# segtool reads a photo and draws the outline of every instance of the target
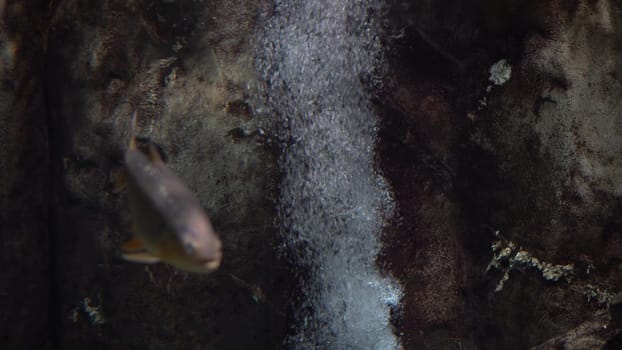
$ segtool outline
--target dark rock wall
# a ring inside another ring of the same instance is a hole
[[[48,345],[48,319],[50,303],[50,246],[47,223],[48,213],[49,162],[48,149],[48,126],[43,76],[44,64],[45,36],[47,31],[46,7],[38,3],[21,1],[8,2],[1,1],[0,8],[0,183],[0,264],[2,271],[0,282],[0,347],[7,349],[28,349],[43,348]]]
[[[274,252],[278,240],[273,224],[273,200],[279,179],[274,155],[263,136],[270,127],[255,119],[249,102],[255,77],[251,47],[259,13],[270,13],[268,2],[228,1],[0,1],[0,120],[0,180],[0,237],[2,276],[0,280],[0,342],[1,348],[186,349],[278,348],[287,331],[287,307],[293,288],[286,265]],[[384,235],[385,247],[379,263],[403,282],[402,308],[393,314],[396,328],[405,349],[616,349],[620,347],[619,320],[612,322],[606,308],[621,287],[622,195],[622,83],[622,6],[614,0],[583,1],[389,1],[385,42],[390,73],[374,98],[383,123],[379,134],[378,161],[394,192],[398,213]],[[226,245],[222,270],[210,276],[187,275],[162,265],[147,266],[120,261],[117,247],[131,235],[125,199],[110,192],[110,183],[119,170],[133,111],[137,113],[139,133],[160,143],[171,165],[198,194]],[[511,79],[499,87],[488,80],[490,66],[504,58],[512,67]]]
[[[614,1],[543,2],[419,1],[410,3],[393,2],[390,18],[393,75],[387,79],[386,90],[378,97],[380,111],[385,117],[378,155],[396,192],[400,214],[386,236],[385,264],[405,282],[404,310],[396,317],[398,328],[404,331],[403,344],[410,349],[526,349],[579,327],[564,345],[555,349],[592,349],[596,342],[602,346],[616,331],[596,332],[595,322],[606,327],[607,318],[592,315],[606,309],[612,295],[620,289],[621,191],[622,120],[620,107],[621,7]],[[513,67],[510,81],[499,87],[488,80],[488,68],[504,57]],[[505,248],[510,240],[515,245],[510,256],[520,259],[528,253],[552,269],[538,269],[536,260],[518,264],[516,259],[493,258],[492,244],[499,241]],[[553,281],[552,267],[571,266],[571,277]],[[500,266],[486,271],[491,261],[500,261]]]

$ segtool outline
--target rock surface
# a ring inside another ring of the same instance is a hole
[[[608,326],[609,321],[606,313],[602,312],[593,319],[586,321],[575,328],[570,330],[565,334],[559,336],[547,341],[544,343],[531,349],[532,350],[556,350],[560,349],[567,350],[614,349],[619,348],[620,342],[615,336],[617,331]]]
[[[269,140],[272,124],[254,115],[255,73],[252,38],[265,19],[276,13],[268,1],[97,1],[63,0],[51,2],[0,1],[0,116],[2,127],[0,134],[0,214],[3,275],[0,280],[0,345],[4,348],[55,349],[74,348],[113,349],[275,349],[292,335],[292,308],[304,304],[297,280],[305,276],[276,253],[281,242],[273,223],[280,177],[275,150]],[[392,319],[404,349],[618,349],[621,345],[619,305],[607,311],[622,286],[622,118],[622,32],[622,5],[613,0],[582,1],[450,0],[408,2],[387,0],[385,44],[388,75],[371,91],[381,123],[377,148],[378,169],[386,178],[396,203],[396,214],[383,236],[384,248],[378,264],[401,281],[405,294]],[[170,165],[198,194],[225,244],[222,270],[210,276],[189,275],[162,265],[145,266],[121,261],[117,247],[131,235],[125,197],[113,194],[109,185],[120,170],[132,113],[137,112],[138,132],[162,146]]]
[[[52,11],[48,68],[49,100],[53,126],[51,144],[54,168],[54,232],[57,288],[59,297],[59,343],[62,348],[236,349],[277,347],[285,332],[284,301],[291,288],[280,278],[284,271],[275,254],[276,232],[272,223],[276,170],[273,154],[262,138],[261,125],[255,120],[247,102],[254,75],[249,47],[258,5],[243,1],[179,2],[157,1],[101,2],[59,1]],[[162,147],[170,165],[198,195],[224,244],[224,259],[219,273],[209,276],[182,273],[164,265],[145,266],[120,261],[118,246],[130,236],[129,216],[123,195],[117,196],[110,191],[110,184],[121,165],[122,154],[130,138],[130,119],[136,111],[139,136],[149,137]]]
[[[404,7],[402,2],[393,3],[394,38],[393,74],[389,78],[378,105],[387,120],[381,134],[380,157],[395,190],[401,212],[393,229],[387,233],[386,265],[406,283],[404,308],[398,322],[406,349],[524,349],[537,345],[577,327],[604,308],[621,286],[619,258],[621,250],[620,189],[622,138],[620,64],[620,5],[614,1],[534,2],[501,1],[498,6],[484,0],[467,3],[442,1],[433,3],[421,2]],[[489,81],[488,67],[505,58],[512,68],[510,80],[501,86]],[[594,337],[602,345],[616,332],[595,335],[583,330],[574,337]],[[505,252],[500,246],[509,240],[512,244]],[[490,248],[494,243],[498,250],[495,256]],[[501,240],[494,238],[498,230]]]
[[[49,173],[48,126],[43,78],[45,34],[48,28],[44,9],[28,2],[18,1],[8,4],[2,0],[0,7],[0,167],[0,241],[0,265],[2,269],[0,280],[0,347],[8,349],[26,348],[30,349],[43,348],[49,344],[48,315],[50,306],[50,243],[48,237],[48,201]]]

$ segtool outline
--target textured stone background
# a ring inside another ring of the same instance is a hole
[[[270,14],[269,2],[225,1],[14,1],[0,1],[3,12],[0,33],[0,166],[0,266],[0,346],[9,349],[109,348],[190,349],[277,348],[288,331],[289,299],[296,296],[294,280],[273,247],[279,242],[273,223],[273,198],[279,184],[274,152],[257,130],[271,128],[255,119],[248,101],[254,76],[250,43],[260,13]],[[374,92],[374,101],[383,120],[378,148],[379,165],[392,187],[399,211],[385,235],[385,250],[378,262],[402,281],[406,290],[402,305],[393,318],[405,349],[615,349],[620,345],[619,320],[611,323],[606,305],[621,288],[622,224],[622,84],[622,6],[614,0],[558,1],[388,1],[385,41],[390,72],[382,89]],[[130,235],[124,198],[109,191],[129,135],[129,117],[136,110],[142,135],[151,137],[164,148],[170,164],[197,192],[225,243],[223,270],[209,277],[182,274],[167,267],[122,263],[115,248]],[[511,270],[502,291],[494,293],[504,269],[485,270],[493,258],[492,245],[496,231],[543,262],[574,265],[572,280],[546,281],[538,270],[525,266]],[[503,57],[513,66],[512,77],[505,85],[488,88],[488,67]]]
[[[577,327],[583,330],[568,335],[564,344],[552,342],[537,349],[594,349],[603,346],[616,331],[602,331],[607,318],[593,316],[607,305],[586,297],[596,293],[604,301],[621,288],[621,203],[620,199],[622,138],[620,63],[622,7],[615,1],[540,2],[532,1],[419,1],[407,3],[395,1],[390,14],[393,73],[378,98],[379,110],[386,116],[379,156],[395,191],[400,212],[393,229],[387,232],[386,265],[405,282],[404,309],[398,317],[406,349],[528,349]],[[486,274],[496,231],[540,260],[553,264],[574,264],[572,281],[546,281],[538,270],[525,266],[511,271],[502,291],[493,293],[504,271],[493,268]],[[488,68],[503,57],[513,66],[512,77],[506,85],[488,88]]]
[[[54,189],[52,205],[55,283],[59,303],[55,317],[60,324],[57,342],[63,348],[235,349],[276,347],[285,332],[284,298],[291,289],[279,279],[283,270],[274,253],[276,231],[272,224],[272,196],[277,175],[272,152],[257,133],[262,126],[255,121],[246,100],[251,92],[248,87],[254,78],[252,59],[248,49],[258,7],[245,1],[180,2],[129,1],[60,1],[51,10],[48,44],[47,81],[49,96]],[[150,137],[164,149],[170,165],[199,196],[224,243],[224,258],[221,270],[212,276],[188,275],[162,265],[129,264],[120,260],[117,247],[131,236],[125,197],[111,194],[110,183],[121,166],[120,159],[129,139],[130,117],[135,110],[137,114],[140,135]]]

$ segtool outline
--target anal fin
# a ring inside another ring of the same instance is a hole
[[[146,252],[135,252],[131,253],[124,253],[122,256],[125,260],[138,263],[152,264],[160,262],[160,258],[156,256]]]
[[[144,243],[141,239],[137,238],[133,238],[121,245],[121,249],[126,252],[136,252],[144,250]]]

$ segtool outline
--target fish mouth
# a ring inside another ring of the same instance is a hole
[[[201,265],[203,265],[207,270],[212,271],[213,271],[219,268],[220,264],[220,259],[204,259],[200,261]]]

